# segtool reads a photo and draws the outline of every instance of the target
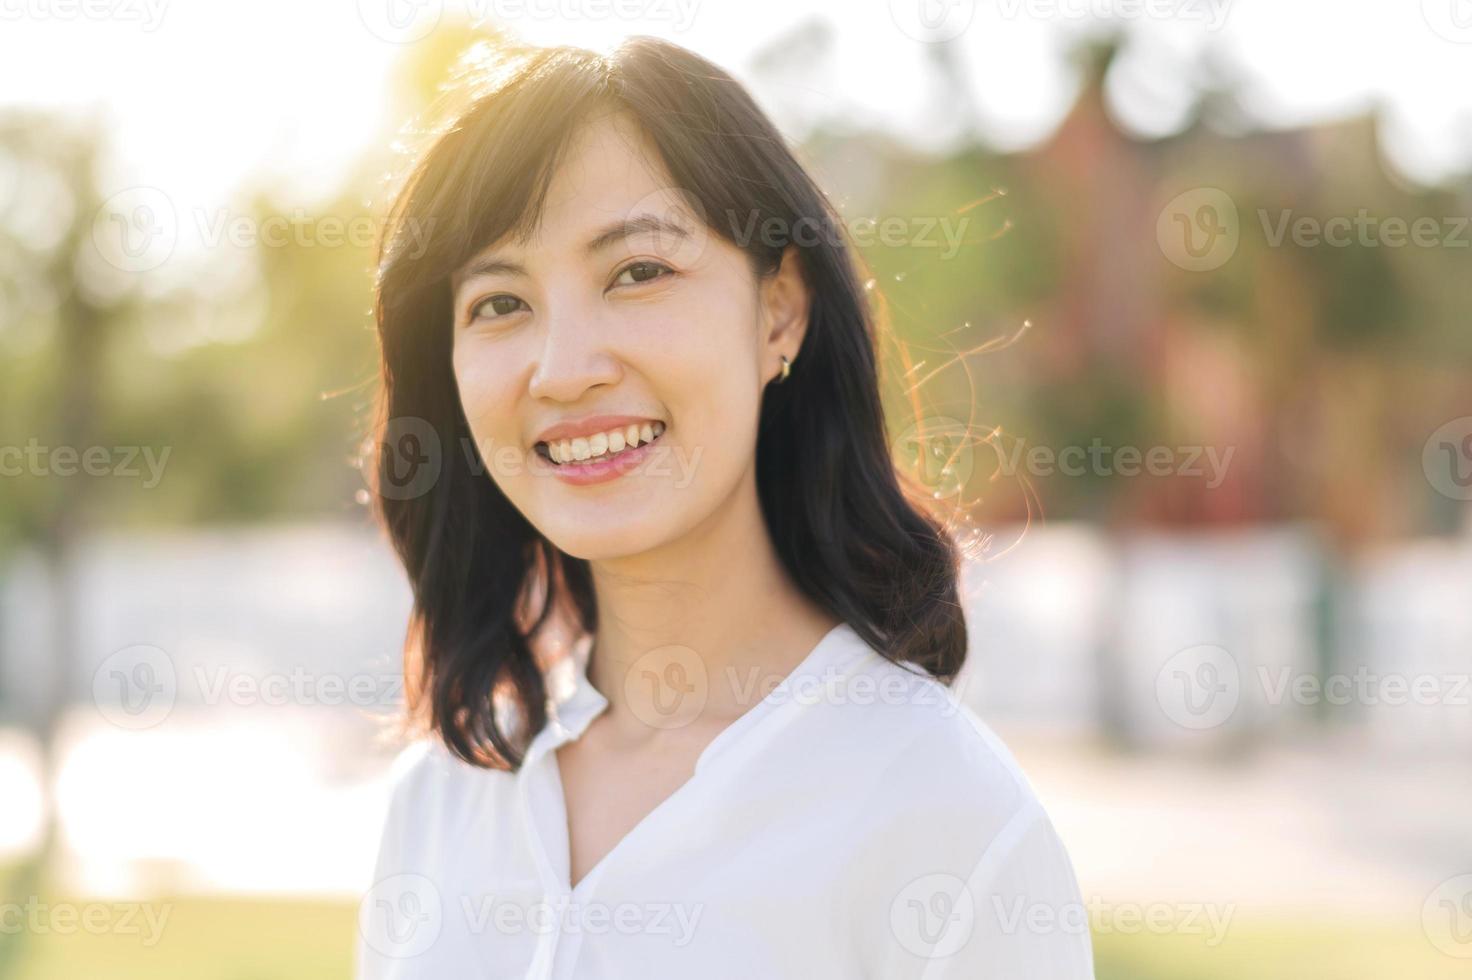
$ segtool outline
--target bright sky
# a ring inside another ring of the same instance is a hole
[[[943,142],[954,120],[929,118],[917,108],[928,104],[926,22],[957,39],[987,135],[1004,146],[1021,147],[1047,136],[1069,104],[1077,81],[1065,58],[1072,36],[1101,29],[1103,12],[1134,31],[1140,45],[1114,78],[1110,93],[1121,122],[1143,133],[1166,133],[1181,122],[1204,44],[1217,44],[1246,72],[1252,105],[1269,124],[1288,125],[1384,105],[1392,166],[1412,178],[1429,182],[1466,168],[1472,159],[1472,0],[662,0],[262,0],[240,5],[209,0],[0,0],[0,105],[97,106],[116,134],[120,167],[108,182],[166,187],[175,200],[220,201],[250,175],[279,176],[305,204],[328,192],[355,155],[383,143],[385,95],[389,70],[408,39],[443,18],[485,15],[510,25],[527,39],[609,47],[625,34],[657,34],[691,47],[750,81],[753,53],[805,23],[820,18],[833,30],[833,49],[804,72],[757,94],[789,131],[819,111],[837,111],[928,146]]]

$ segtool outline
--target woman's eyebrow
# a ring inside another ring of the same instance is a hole
[[[457,274],[455,281],[459,284],[471,279],[496,275],[523,276],[527,275],[526,269],[520,264],[507,260],[490,257],[474,260]]]
[[[585,246],[585,252],[591,255],[608,248],[622,240],[639,234],[652,233],[658,235],[667,235],[682,241],[689,238],[689,232],[680,224],[652,214],[643,214],[627,219],[613,222],[593,236]],[[516,262],[493,255],[474,260],[464,268],[456,278],[458,284],[476,278],[496,275],[519,276],[526,277],[528,273],[524,266]]]
[[[644,233],[653,233],[659,235],[669,235],[679,240],[683,240],[689,237],[687,230],[680,224],[666,220],[654,214],[644,214],[612,223],[592,238],[586,247],[588,253],[593,254],[610,246],[623,239]]]

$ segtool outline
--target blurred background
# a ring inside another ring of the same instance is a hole
[[[630,33],[667,36],[728,68],[752,88],[836,202],[870,271],[873,302],[890,326],[883,353],[895,454],[967,538],[972,658],[957,690],[1013,747],[1069,846],[1088,905],[1100,978],[1436,978],[1472,976],[1472,16],[1468,0],[878,0],[866,4],[692,0],[368,0],[221,6],[197,0],[17,0],[0,5],[0,977],[346,977],[385,803],[408,586],[369,515],[360,457],[377,371],[370,307],[373,243],[413,125],[462,51],[507,37],[608,49]]]

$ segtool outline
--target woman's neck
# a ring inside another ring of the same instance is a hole
[[[633,740],[651,733],[651,719],[666,717],[673,696],[693,695],[699,720],[722,726],[740,716],[792,670],[838,621],[799,592],[775,551],[760,511],[753,476],[748,481],[705,523],[668,545],[627,558],[591,563],[598,605],[598,625],[588,667],[588,679],[609,701],[609,721]]]

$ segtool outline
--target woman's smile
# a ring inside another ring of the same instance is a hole
[[[555,437],[537,442],[534,448],[537,453],[552,464],[552,472],[560,479],[574,485],[585,485],[609,481],[637,469],[655,451],[653,446],[666,431],[666,424],[661,420],[647,421],[602,427],[585,435]]]

